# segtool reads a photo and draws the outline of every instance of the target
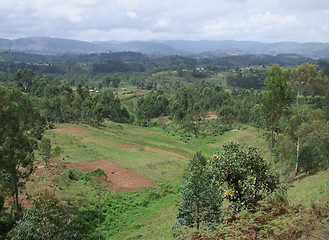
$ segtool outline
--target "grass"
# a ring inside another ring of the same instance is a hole
[[[136,221],[125,228],[125,231],[121,232],[113,237],[113,239],[164,239],[174,239],[173,235],[171,231],[171,226],[173,225],[177,211],[177,207],[173,202],[177,201],[177,196],[173,195],[169,195],[161,200],[150,207],[150,211],[151,213],[144,217],[136,220]]]
[[[269,153],[264,135],[265,131],[247,125],[243,125],[239,128],[235,128],[232,130],[226,132],[222,135],[218,136],[214,136],[200,137],[196,139],[195,138],[191,140],[191,144],[195,145],[195,148],[200,149],[204,152],[209,156],[211,156],[217,153],[220,153],[224,144],[233,141],[239,141],[242,146],[246,147],[250,145],[259,148],[263,153],[265,158],[269,160]]]
[[[63,151],[61,159],[65,162],[82,162],[102,160],[109,160],[123,167],[128,168],[143,175],[151,181],[164,180],[179,183],[179,178],[184,170],[186,165],[186,160],[173,156],[144,150],[144,147],[149,147],[159,149],[164,151],[182,155],[188,158],[193,154],[193,147],[188,146],[184,143],[180,143],[176,138],[171,137],[166,134],[155,129],[149,130],[133,125],[121,124],[120,125],[110,122],[106,122],[103,127],[99,129],[88,126],[84,129],[88,133],[76,137],[66,133],[60,133],[53,130],[46,131],[46,136],[52,140],[53,145],[58,145]],[[71,128],[75,125],[64,124],[56,126],[63,128]]]
[[[303,204],[301,205],[309,206],[313,204],[317,204],[318,200],[324,200],[329,199],[329,170],[321,171],[313,175],[308,176],[304,174],[299,176],[293,180],[292,185],[288,192],[288,200],[291,204],[298,205]]]
[[[129,169],[141,174],[158,186],[158,190],[148,189],[118,193],[109,193],[106,189],[102,198],[102,208],[103,220],[101,226],[97,227],[98,222],[95,218],[97,212],[98,196],[93,183],[86,181],[69,181],[65,171],[61,176],[49,173],[49,176],[39,177],[34,176],[33,182],[27,187],[35,189],[58,184],[62,188],[55,191],[68,205],[78,207],[85,216],[93,218],[93,223],[96,227],[93,231],[100,230],[107,239],[174,239],[170,228],[174,222],[177,211],[178,188],[188,161],[173,155],[148,151],[143,148],[149,147],[177,154],[190,158],[196,150],[201,150],[209,156],[221,151],[223,144],[232,140],[238,140],[244,146],[252,145],[260,148],[267,160],[269,155],[267,143],[265,139],[266,131],[257,129],[246,125],[241,125],[239,129],[234,129],[219,136],[210,136],[186,139],[182,138],[178,133],[164,131],[162,127],[155,127],[143,128],[135,125],[121,124],[106,121],[100,129],[85,125],[81,134],[75,135],[48,129],[45,136],[51,139],[53,147],[57,145],[61,148],[63,152],[58,160],[64,162],[82,162],[102,160],[108,160]],[[301,176],[292,182],[293,186],[288,190],[288,199],[291,204],[296,205],[302,204],[308,206],[317,203],[317,199],[328,199],[329,193],[329,171],[324,171],[310,176]],[[75,124],[57,124],[57,128],[75,128]]]

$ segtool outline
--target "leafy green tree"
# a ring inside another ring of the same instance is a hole
[[[112,87],[114,88],[118,88],[120,83],[120,79],[118,75],[114,75],[112,78]]]
[[[306,100],[308,96],[316,95],[323,95],[328,87],[328,79],[320,69],[319,72],[314,64],[305,63],[295,68],[288,68],[285,72],[286,77],[290,82],[294,92],[296,99],[296,108],[297,112],[296,116],[299,116],[299,119],[302,119],[305,114],[304,110],[306,104]],[[300,153],[301,135],[297,134],[295,138],[297,143],[296,160],[295,175],[297,175],[299,170],[299,159]],[[295,128],[301,125],[303,121],[298,121],[298,126],[296,126],[296,121],[293,121],[294,128]],[[300,97],[302,97],[303,103],[302,101],[303,107],[300,106]],[[294,130],[297,132],[297,129]]]
[[[105,85],[108,89],[109,88],[112,80],[111,81],[111,76],[109,75],[107,75],[103,77],[103,81],[104,87]]]
[[[163,91],[157,91],[151,90],[151,91],[148,95],[140,97],[137,103],[136,115],[138,123],[139,124],[145,126],[149,125],[151,118],[153,118],[157,117],[161,115],[166,115],[168,112],[169,99],[165,96]]]
[[[82,237],[79,233],[78,225],[75,222],[75,218],[66,205],[57,198],[54,193],[46,189],[38,192],[33,198],[33,207],[26,210],[21,220],[19,220],[14,228],[8,234],[11,240],[44,240],[81,239]]]
[[[221,154],[214,155],[210,162],[210,167],[214,175],[214,179],[220,183],[223,189],[225,198],[229,201],[233,216],[238,212],[247,207],[255,205],[260,200],[261,200],[270,193],[276,190],[279,186],[279,176],[271,167],[270,163],[264,160],[257,148],[249,146],[247,149],[243,149],[238,142],[229,142],[223,146],[223,150]]]
[[[306,172],[310,172],[312,170],[322,169],[328,166],[329,152],[329,127],[328,122],[321,120],[314,120],[312,121],[306,122],[301,125],[298,130],[299,135],[303,136],[301,143],[300,162],[301,167],[305,169]]]
[[[19,69],[15,72],[14,76],[14,80],[19,88],[24,92],[30,93],[32,88],[33,82],[36,75],[33,71],[33,70],[25,68],[24,70]]]
[[[45,161],[45,167],[48,168],[49,160],[51,157],[51,140],[48,138],[43,137],[39,144],[39,146],[40,152],[44,161]]]
[[[198,229],[204,224],[210,227],[214,227],[221,222],[222,198],[222,193],[220,188],[213,180],[208,168],[208,162],[205,156],[198,152],[192,157],[185,173],[180,192],[181,198],[175,223],[172,228],[179,228],[181,226],[185,226],[191,228],[195,227]]]
[[[292,99],[292,94],[290,85],[287,82],[283,71],[279,65],[275,64],[272,68],[268,74],[265,81],[266,91],[263,97],[262,101],[263,107],[263,111],[265,118],[271,127],[271,131],[270,154],[270,160],[272,160],[273,145],[274,139],[274,131],[278,122],[280,118],[287,106],[291,103]]]
[[[8,194],[12,197],[13,202],[13,206],[19,208],[18,193],[24,187],[25,182],[33,171],[34,151],[37,147],[37,140],[40,139],[44,130],[45,122],[40,116],[39,111],[32,104],[29,98],[25,95],[18,91],[5,88],[0,85],[0,168],[0,172],[6,182],[7,190]]]

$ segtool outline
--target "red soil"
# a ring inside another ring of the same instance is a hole
[[[74,126],[76,127],[63,128],[59,128],[53,129],[53,131],[62,132],[62,133],[66,133],[74,135],[84,135],[88,133],[86,129],[87,129],[87,127],[81,126]]]
[[[113,191],[117,192],[129,190],[135,190],[140,189],[146,187],[155,187],[155,185],[143,176],[139,174],[110,162],[106,160],[91,162],[79,163],[75,163],[65,164],[69,167],[74,168],[89,172],[97,169],[98,168],[102,169],[108,176],[108,180],[113,182],[109,184],[109,188]]]

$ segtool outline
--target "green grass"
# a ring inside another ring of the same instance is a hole
[[[225,132],[223,135],[215,136],[200,137],[196,139],[192,137],[191,143],[196,149],[200,149],[204,152],[209,156],[211,156],[222,151],[222,145],[231,141],[239,141],[242,146],[245,147],[249,146],[254,146],[260,149],[266,159],[269,159],[269,152],[266,141],[264,135],[265,131],[246,125],[242,125],[239,129],[236,127],[232,130]]]
[[[184,171],[187,164],[187,160],[166,154],[157,153],[150,151],[144,150],[144,147],[149,147],[184,156],[188,158],[193,154],[193,147],[186,146],[186,144],[180,143],[175,139],[161,132],[146,130],[137,126],[128,125],[122,124],[122,130],[117,124],[111,123],[106,123],[106,126],[100,129],[89,127],[85,129],[88,133],[83,136],[75,136],[65,133],[60,133],[53,130],[47,131],[46,136],[52,140],[53,145],[59,146],[63,151],[60,160],[70,163],[73,162],[82,162],[102,160],[108,160],[112,162],[141,174],[151,181],[156,183],[158,181],[167,181],[177,186]],[[58,127],[74,127],[74,125],[58,125]]]
[[[293,180],[292,185],[288,192],[288,201],[292,204],[297,205],[301,204],[306,206],[310,206],[312,204],[317,204],[317,200],[324,200],[329,199],[329,170],[321,171],[316,174],[308,176],[304,174],[299,176]]]
[[[268,144],[265,139],[266,131],[257,129],[246,125],[241,125],[239,129],[235,129],[218,136],[210,136],[186,139],[182,138],[179,133],[158,127],[143,128],[135,125],[121,124],[106,121],[100,129],[89,126],[84,126],[82,134],[77,135],[49,130],[44,135],[51,139],[53,146],[59,146],[63,151],[59,159],[63,162],[82,162],[102,160],[107,160],[134,171],[146,177],[158,186],[158,190],[146,189],[109,194],[105,189],[101,207],[104,218],[99,229],[96,218],[98,197],[93,182],[83,181],[69,181],[66,172],[61,176],[45,177],[34,179],[35,188],[58,184],[63,188],[55,192],[71,206],[79,207],[83,214],[93,217],[94,231],[100,230],[107,239],[174,239],[170,228],[174,222],[177,211],[178,189],[188,161],[179,157],[145,150],[145,146],[191,158],[195,151],[202,150],[208,157],[222,150],[222,144],[234,140],[239,140],[242,146],[252,145],[260,148],[267,160],[269,155]],[[296,179],[288,192],[288,199],[290,203],[296,205],[300,204],[309,205],[316,203],[317,199],[326,199],[329,195],[329,170],[317,174]],[[75,124],[57,124],[57,128],[74,128]]]
[[[138,219],[134,222],[126,227],[125,230],[113,236],[113,239],[164,239],[174,239],[173,234],[171,231],[171,226],[173,225],[177,211],[177,208],[175,204],[173,204],[177,199],[177,195],[169,195],[154,204],[150,207],[150,213],[143,217]]]

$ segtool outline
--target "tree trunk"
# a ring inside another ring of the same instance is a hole
[[[273,147],[274,133],[274,121],[273,112],[272,115],[272,120],[271,135],[270,150],[270,162],[272,162],[272,153]]]
[[[301,141],[300,136],[298,136],[297,147],[297,152],[296,161],[295,176],[297,176],[299,168],[299,157],[300,143],[300,139]]]
[[[19,196],[18,192],[19,194],[18,185],[18,181],[15,181],[15,191],[14,189],[15,193],[14,192],[15,196],[15,204],[17,209],[19,209],[19,201],[18,194]]]

